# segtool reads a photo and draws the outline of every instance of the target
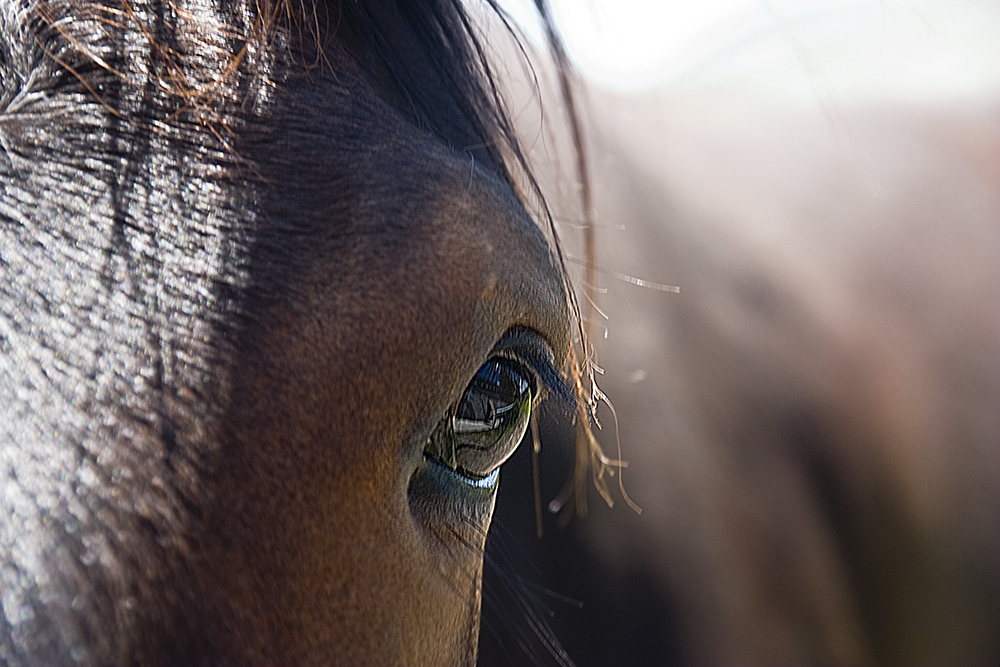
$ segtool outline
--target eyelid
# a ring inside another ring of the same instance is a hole
[[[539,335],[533,331],[525,328],[514,328],[507,331],[496,345],[490,355],[509,358],[519,362],[531,370],[537,388],[544,387],[547,391],[546,395],[554,398],[557,404],[571,413],[576,404],[576,396],[571,383],[555,365],[555,357],[547,342]]]

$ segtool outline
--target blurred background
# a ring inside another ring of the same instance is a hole
[[[1000,3],[993,1],[912,2],[552,0],[554,17],[575,66],[593,183],[599,270],[593,332],[601,387],[616,409],[601,408],[598,438],[613,457],[620,437],[626,491],[644,511],[633,513],[612,483],[613,509],[591,487],[587,515],[567,523],[546,511],[543,538],[536,538],[529,446],[507,464],[487,554],[480,664],[669,665],[673,664],[842,665],[1000,664]],[[584,281],[579,187],[551,68],[525,69],[498,35],[496,48],[509,57],[509,100],[553,210],[576,283]],[[543,504],[558,497],[573,464],[572,420],[551,413],[542,424],[541,483]],[[502,3],[521,27],[528,50],[544,51],[544,41],[528,2]]]

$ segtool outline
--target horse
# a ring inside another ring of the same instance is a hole
[[[4,0],[0,6],[0,321],[3,489],[0,534],[0,658],[5,665],[252,664],[455,665],[476,662],[483,549],[502,464],[519,442],[542,395],[559,395],[572,404],[573,303],[552,234],[526,212],[531,180],[472,19],[458,1]]]

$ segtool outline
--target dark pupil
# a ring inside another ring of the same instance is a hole
[[[489,361],[479,369],[467,388],[454,413],[443,420],[428,443],[427,454],[461,473],[474,478],[484,477],[506,460],[516,448],[523,436],[530,416],[531,390],[526,371],[519,363],[509,359],[497,358]]]
[[[500,360],[493,360],[481,367],[466,390],[455,414],[453,426],[455,433],[474,433],[500,428],[512,421],[517,421],[520,400],[529,388],[528,382],[510,365]]]

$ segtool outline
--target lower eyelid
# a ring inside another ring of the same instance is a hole
[[[494,487],[498,481],[500,466],[498,466],[491,471],[488,475],[480,479],[476,479],[465,475],[462,475],[464,481],[472,486],[484,489]]]

